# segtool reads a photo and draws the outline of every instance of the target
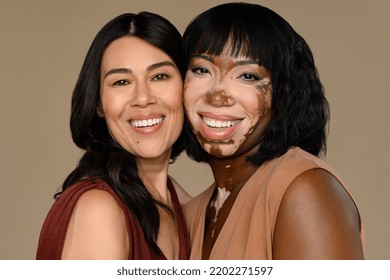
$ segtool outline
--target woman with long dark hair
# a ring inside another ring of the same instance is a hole
[[[70,124],[73,140],[77,146],[85,151],[77,167],[66,179],[43,225],[38,246],[37,259],[187,259],[189,254],[188,237],[181,206],[190,198],[168,174],[168,166],[184,149],[184,139],[181,133],[183,121],[182,92],[184,71],[181,48],[181,35],[170,22],[158,15],[147,12],[123,14],[108,22],[98,33],[90,46],[73,93]]]
[[[193,135],[186,152],[197,161],[209,163],[216,181],[209,188],[188,203],[184,209],[191,237],[191,259],[363,259],[362,241],[363,233],[360,215],[356,205],[340,179],[332,169],[318,157],[326,150],[326,138],[329,110],[322,85],[318,76],[311,51],[303,38],[281,17],[270,9],[254,4],[230,3],[214,7],[197,16],[188,26],[183,36],[185,59],[188,65],[184,89],[184,105]]]

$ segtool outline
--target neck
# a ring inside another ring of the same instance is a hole
[[[233,189],[237,187],[242,187],[255,171],[257,167],[253,165],[246,160],[247,155],[243,155],[235,158],[223,158],[211,157],[209,160],[209,164],[212,170],[214,176],[216,187],[221,190],[224,189],[225,191],[232,192]]]
[[[167,181],[169,160],[169,156],[163,158],[155,159],[151,159],[137,158],[136,162],[137,162],[138,173],[140,178],[145,186],[155,199],[168,204],[169,198],[169,192],[167,186]]]

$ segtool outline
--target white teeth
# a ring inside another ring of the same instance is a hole
[[[148,127],[153,126],[162,122],[163,121],[163,117],[159,117],[161,118],[156,118],[145,120],[133,120],[130,122],[132,126],[136,127],[137,128]]]
[[[212,128],[227,128],[232,126],[240,122],[240,120],[230,121],[223,121],[211,119],[204,117],[202,117],[204,123],[208,126]]]

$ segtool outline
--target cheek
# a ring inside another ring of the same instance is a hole
[[[110,119],[119,115],[122,107],[123,102],[125,101],[118,97],[120,96],[113,97],[114,95],[107,94],[103,94],[101,97],[101,108],[106,119],[106,120],[110,120]]]
[[[259,83],[256,87],[257,90],[259,95],[264,101],[267,107],[271,107],[272,89],[272,85],[270,81],[266,80],[264,81]]]
[[[177,111],[182,111],[183,109],[183,98],[181,90],[180,93],[174,95],[171,99],[169,103],[170,103],[170,107]]]
[[[250,95],[250,97],[247,97],[246,103],[246,108],[247,114],[251,116],[251,126],[245,136],[245,138],[252,138],[259,139],[262,135],[269,122],[271,114],[272,90],[270,86],[265,87],[261,86],[262,87],[256,87],[256,94]]]
[[[193,101],[192,95],[187,92],[188,93],[184,93],[183,100],[184,107],[185,111],[189,113],[193,107],[194,99]]]
[[[179,84],[174,84],[167,87],[161,88],[158,91],[162,102],[164,103],[171,108],[171,110],[177,111],[180,110],[182,111],[183,101],[183,89],[182,84],[178,85]]]
[[[270,115],[271,106],[272,98],[272,87],[270,83],[266,82],[262,83],[261,83],[257,86],[256,87],[257,91],[256,96],[256,100],[253,100],[253,104],[257,104],[257,107],[253,107],[251,113],[258,116],[259,121],[264,118]]]
[[[184,88],[183,95],[183,101],[186,111],[190,111],[196,99],[199,94],[199,90],[194,85],[190,83],[186,83]]]

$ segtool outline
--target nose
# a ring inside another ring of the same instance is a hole
[[[156,103],[156,100],[153,94],[147,84],[142,82],[136,82],[135,85],[131,100],[130,101],[130,105],[133,106],[138,106],[143,108],[146,107],[151,104]]]
[[[228,106],[232,106],[236,103],[233,97],[230,92],[230,89],[227,83],[223,81],[220,81],[214,85],[205,96],[205,102],[211,105],[217,107]]]

